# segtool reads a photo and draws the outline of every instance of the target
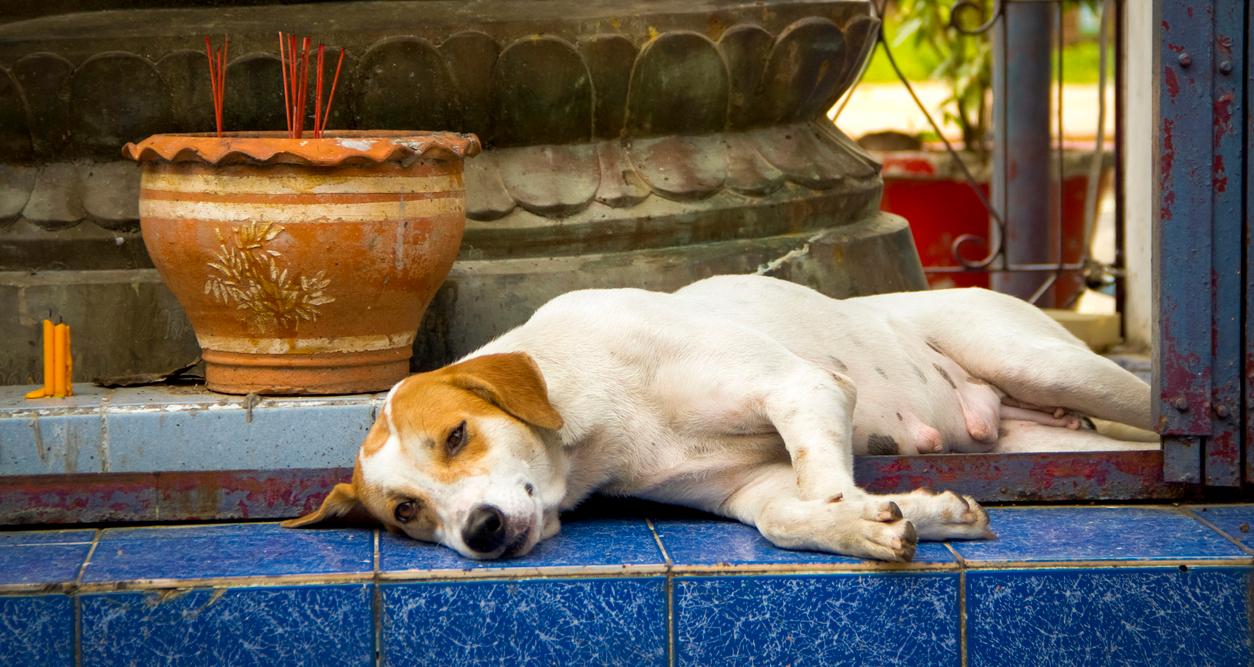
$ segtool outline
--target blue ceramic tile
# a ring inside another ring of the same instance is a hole
[[[675,649],[677,665],[729,665],[752,664],[777,665],[959,665],[959,578],[956,573],[916,572],[876,573],[870,574],[844,574],[759,576],[677,577],[674,582]]]
[[[741,523],[712,519],[655,521],[654,525],[665,549],[676,566],[691,565],[842,565],[861,564],[867,562],[861,559],[818,552],[786,550],[775,547],[754,528]],[[957,564],[953,556],[940,542],[920,542],[913,562]]]
[[[73,583],[90,549],[90,543],[78,544],[52,544],[29,546],[0,546],[0,586],[23,585],[52,585]]]
[[[370,530],[340,529],[303,530],[281,528],[275,523],[122,529],[109,529],[104,532],[83,580],[88,583],[156,579],[193,579],[227,577],[371,573],[373,569],[373,534]]]
[[[558,535],[537,545],[531,552],[523,557],[491,561],[478,561],[465,558],[446,547],[420,542],[401,536],[382,534],[380,540],[380,571],[447,569],[464,569],[577,566],[664,565],[664,560],[645,521],[641,519],[601,519],[590,518],[564,523]]]
[[[1184,572],[1176,568],[1099,569],[992,571],[968,571],[966,599],[968,656],[970,665],[1246,665],[1252,660],[1247,603],[1250,575],[1246,568],[1191,568]]]
[[[260,470],[283,468],[333,468],[351,464],[373,418],[373,407],[367,399],[354,404],[326,404],[254,408],[250,422],[245,409],[235,404],[225,407],[110,407],[106,409],[110,472],[220,470],[227,460],[233,469]]]
[[[1060,507],[1032,509],[989,509],[991,525],[999,538],[987,541],[955,542],[951,545],[968,562],[1040,562],[1085,560],[1110,561],[1247,558],[1240,549],[1218,534],[1186,515],[1166,509],[1123,507]]]
[[[95,531],[90,529],[72,529],[68,530],[34,530],[12,531],[0,531],[0,547],[11,546],[48,544],[73,544],[90,543],[94,540]]]
[[[54,414],[48,415],[21,417],[0,420],[0,471],[7,475],[29,475],[104,472],[102,420],[99,414]]]
[[[1194,507],[1190,508],[1200,516],[1206,519],[1248,548],[1254,548],[1254,517],[1254,505],[1237,505],[1201,507]]]
[[[42,595],[38,596],[0,597],[0,667],[57,666],[68,667],[74,663],[73,636],[73,604],[70,597],[63,595]]]
[[[141,665],[266,665],[371,665],[375,662],[370,583],[345,585],[204,589],[174,592],[127,592],[83,595],[81,599],[82,666]]]
[[[667,657],[665,578],[640,578],[570,579],[381,584],[383,603],[381,647],[385,664],[392,665],[666,665]]]

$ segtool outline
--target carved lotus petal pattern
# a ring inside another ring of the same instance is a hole
[[[493,87],[497,91],[495,144],[503,147],[537,144],[555,144],[585,141],[591,137],[593,89],[590,74],[577,50],[566,41],[553,37],[519,39],[501,52],[493,73]]]
[[[719,136],[676,136],[639,139],[632,142],[628,149],[628,154],[637,172],[653,191],[668,198],[681,200],[704,198],[721,188],[726,176],[726,163],[725,146]]]
[[[533,213],[554,217],[568,215],[584,208],[596,192],[600,181],[600,174],[595,146],[588,144],[573,145],[531,146],[498,150],[496,155],[502,181],[510,196],[523,208]]]
[[[820,3],[811,7],[785,3],[766,14],[747,5],[719,11],[691,32],[691,8],[675,7],[675,19],[549,20],[554,33],[501,29],[493,24],[462,31],[414,30],[412,36],[386,36],[386,31],[349,29],[338,35],[349,49],[330,126],[336,128],[437,128],[478,133],[490,150],[466,164],[467,217],[480,221],[504,219],[521,211],[557,219],[594,206],[632,207],[655,195],[679,201],[698,200],[726,189],[744,196],[768,196],[786,183],[827,190],[846,179],[875,178],[879,166],[834,129],[824,128],[823,112],[850,85],[874,43],[878,22],[858,4]],[[147,45],[142,55],[119,51],[134,40],[105,36],[93,42],[94,55],[21,52],[24,35],[18,22],[0,26],[0,152],[5,162],[31,159],[33,168],[5,182],[0,198],[0,220],[23,216],[47,228],[64,228],[86,217],[112,229],[134,229],[133,209],[91,182],[93,166],[72,160],[115,153],[117,145],[158,133],[211,130],[208,87],[197,45],[164,38]],[[279,61],[270,47],[275,28],[262,17],[233,33],[225,111],[227,129],[283,130]],[[128,193],[128,177],[118,168],[104,182],[121,184],[117,192]],[[548,171],[553,183],[525,183]],[[204,159],[201,155],[186,154],[162,159]],[[123,95],[115,82],[128,82]]]
[[[693,32],[674,32],[664,34],[646,44],[635,63],[632,73],[627,113],[627,125],[630,134],[637,136],[708,133],[723,130],[727,126],[728,80],[727,68],[715,44],[703,35]]]

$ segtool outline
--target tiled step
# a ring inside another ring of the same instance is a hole
[[[363,528],[285,530],[269,523],[0,533],[0,664],[42,665],[193,664],[217,665],[358,664],[517,664],[721,665],[725,664],[1086,665],[1248,664],[1254,656],[1250,636],[1254,505],[1211,507],[1065,507],[992,509],[996,541],[921,544],[914,564],[888,565],[829,555],[775,549],[748,527],[703,516],[675,514],[656,507],[602,503],[566,520],[561,533],[522,559],[471,562],[446,549]]]

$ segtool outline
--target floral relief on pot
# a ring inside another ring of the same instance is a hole
[[[212,272],[205,282],[204,292],[223,304],[235,306],[241,319],[258,335],[272,334],[276,329],[296,331],[301,320],[313,321],[318,318],[319,306],[336,301],[324,291],[331,283],[323,271],[301,276],[285,264],[280,251],[265,246],[285,231],[282,225],[266,222],[249,222],[223,233],[222,228],[215,229],[219,244],[215,260],[207,263]]]

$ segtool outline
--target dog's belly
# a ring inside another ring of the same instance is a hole
[[[857,391],[853,422],[856,454],[933,453],[953,449],[961,451],[986,451],[995,445],[1000,397],[992,387],[967,372],[930,341],[925,333],[869,299],[833,300],[807,288],[785,282],[738,277],[721,277],[699,282],[677,293],[700,302],[701,310],[763,333],[809,362],[852,379]]]
[[[642,457],[623,475],[604,486],[601,491],[614,495],[632,496],[664,503],[693,504],[704,507],[716,507],[726,500],[726,496],[742,485],[765,465],[789,461],[782,439],[776,432],[756,434],[713,434],[702,436],[671,434],[669,440],[646,457]]]

